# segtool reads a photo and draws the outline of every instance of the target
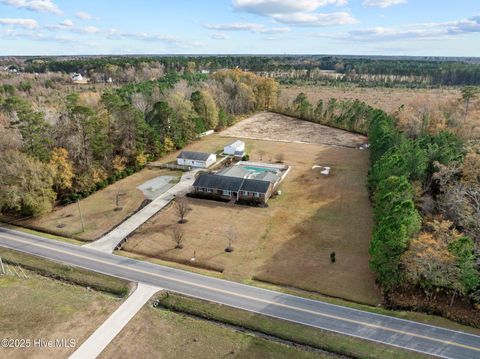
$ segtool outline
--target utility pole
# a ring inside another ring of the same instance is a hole
[[[2,272],[1,274],[3,275],[6,274],[2,259],[1,258],[0,256],[0,264]]]
[[[77,203],[80,216],[82,228],[82,232],[86,231],[85,230],[84,223],[83,215],[81,209],[80,202],[81,201],[77,200]]]

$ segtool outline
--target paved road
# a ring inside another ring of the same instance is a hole
[[[6,247],[61,262],[133,281],[147,284],[190,296],[293,322],[403,348],[444,358],[465,359],[480,358],[480,336],[478,336],[362,311],[271,291],[149,263],[126,258],[92,249],[61,242],[7,229],[0,228],[0,246]]]
[[[191,186],[195,180],[195,175],[200,170],[196,169],[185,173],[181,176],[180,182],[159,196],[146,206],[123,222],[107,234],[96,241],[85,245],[85,247],[93,248],[108,253],[112,253],[123,240],[125,238],[166,206],[174,199],[176,195],[180,195],[190,190]]]

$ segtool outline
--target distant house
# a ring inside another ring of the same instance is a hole
[[[224,147],[224,153],[228,155],[233,155],[236,157],[240,158],[244,156],[245,152],[245,143],[242,141],[238,140]]]
[[[188,166],[200,168],[207,168],[216,162],[216,155],[214,154],[199,152],[186,151],[182,151],[177,158],[177,164],[183,166]]]
[[[75,82],[79,82],[83,81],[83,77],[82,74],[81,74],[74,72],[71,77],[72,81]]]
[[[207,197],[228,200],[233,200],[241,202],[265,204],[273,193],[273,183],[267,181],[211,174],[201,174],[195,181],[193,185],[193,190],[196,195],[203,197]]]
[[[13,73],[15,74],[19,72],[19,70],[16,66],[12,65],[6,67],[3,69],[7,72]]]

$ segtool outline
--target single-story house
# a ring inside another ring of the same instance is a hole
[[[83,76],[79,73],[73,73],[71,76],[72,81],[77,82],[82,82],[84,80]]]
[[[201,152],[182,151],[177,158],[177,163],[178,165],[194,167],[201,168],[207,168],[216,162],[216,154],[205,153]]]
[[[203,197],[218,198],[220,199],[241,201],[253,203],[266,203],[272,194],[273,192],[273,183],[266,181],[245,178],[226,176],[214,174],[201,174],[195,181],[193,185],[193,190],[195,194]]]
[[[238,140],[224,147],[224,153],[228,155],[233,155],[240,158],[245,154],[245,143],[242,141]]]

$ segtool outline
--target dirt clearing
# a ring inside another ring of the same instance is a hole
[[[268,112],[262,112],[244,120],[221,132],[222,136],[245,138],[275,141],[320,144],[350,147],[356,148],[368,141],[365,136],[301,120],[284,115]]]

